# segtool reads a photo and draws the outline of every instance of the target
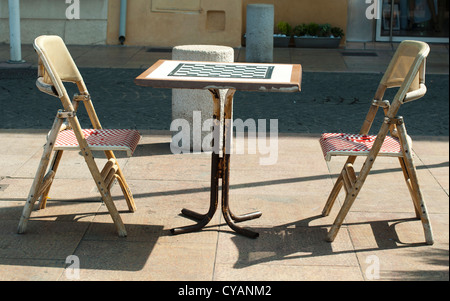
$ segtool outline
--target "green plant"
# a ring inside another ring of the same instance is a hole
[[[330,37],[331,33],[331,25],[327,23],[328,24],[323,24],[319,25],[318,36],[321,37]]]
[[[293,31],[295,36],[303,36],[307,34],[307,25],[304,23],[296,26],[295,26]]]
[[[293,32],[295,36],[307,36],[305,35],[311,36],[326,37],[330,37],[331,35],[337,38],[341,38],[344,36],[344,32],[341,28],[337,27],[333,27],[329,24],[328,23],[320,25],[312,22],[308,24],[303,23],[294,27]]]
[[[341,28],[337,27],[332,27],[331,29],[331,33],[334,37],[338,38],[342,38],[345,35],[343,30]]]
[[[292,27],[287,22],[281,21],[277,24],[277,28],[278,32],[287,36],[290,36],[292,29]]]
[[[306,26],[306,34],[310,36],[317,36],[319,31],[319,25],[316,23],[315,23],[312,22],[307,25]]]

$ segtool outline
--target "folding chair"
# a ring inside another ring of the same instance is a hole
[[[85,160],[103,200],[117,228],[119,236],[123,237],[127,235],[125,227],[111,197],[110,190],[113,183],[117,180],[125,197],[129,211],[134,212],[136,208],[132,194],[117,161],[113,151],[126,151],[130,157],[133,153],[140,139],[140,133],[135,130],[113,129],[103,129],[98,118],[92,103],[91,98],[81,75],[63,41],[59,36],[40,36],[34,40],[34,47],[39,57],[38,66],[38,77],[36,84],[39,90],[53,96],[60,98],[64,109],[57,112],[53,125],[47,137],[42,157],[21,216],[18,229],[19,234],[25,232],[27,224],[36,201],[40,199],[40,209],[45,208],[48,195],[64,150],[80,151]],[[83,102],[94,129],[82,129],[77,116],[77,110],[80,102]],[[93,151],[104,151],[108,160],[103,169],[99,170],[93,156]],[[75,94],[71,103],[63,82],[71,82],[76,84],[79,92]],[[48,169],[50,158],[53,152],[53,159]]]
[[[346,194],[345,200],[328,234],[327,240],[333,242],[346,216],[362,187],[372,167],[377,156],[387,156],[398,157],[408,189],[412,198],[417,218],[421,219],[427,244],[433,244],[432,231],[425,203],[420,189],[412,156],[411,140],[407,134],[403,117],[396,117],[401,105],[424,96],[426,92],[425,79],[425,72],[426,58],[430,50],[426,43],[415,41],[403,41],[399,46],[392,59],[379,85],[369,111],[363,124],[359,134],[334,133],[323,133],[320,142],[324,156],[327,161],[333,156],[349,156],[329,196],[322,213],[323,217],[328,215],[342,187],[344,187]],[[368,135],[379,106],[384,109],[385,117],[377,135]],[[354,170],[353,165],[357,156],[367,156],[358,176]],[[395,87],[399,87],[392,102],[383,99],[386,89]],[[391,136],[387,135],[390,130]]]

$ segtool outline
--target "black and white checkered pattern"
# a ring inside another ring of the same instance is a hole
[[[168,76],[189,77],[205,77],[212,78],[210,77],[223,78],[237,78],[260,79],[270,79],[271,77],[274,66],[242,65],[211,64],[180,63],[173,71],[168,74]]]

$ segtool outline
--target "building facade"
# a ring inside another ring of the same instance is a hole
[[[349,0],[349,6],[347,32],[348,40],[355,41],[389,41],[398,42],[407,39],[412,39],[432,42],[449,43],[449,0],[372,0],[377,6],[373,5],[374,11],[370,5],[361,0]]]
[[[312,22],[326,23],[343,28],[346,40],[358,42],[379,41],[399,41],[412,38],[432,42],[448,43],[449,0],[262,0],[83,0],[20,0],[21,20],[21,38],[23,44],[30,44],[36,36],[44,34],[58,34],[69,44],[87,45],[94,44],[119,44],[158,47],[171,47],[184,44],[217,44],[240,48],[246,29],[246,8],[248,4],[260,3],[273,4],[275,13],[275,24],[281,21],[287,22],[293,27],[299,24]],[[0,42],[9,43],[8,0],[0,0]],[[119,40],[121,28],[125,36]]]

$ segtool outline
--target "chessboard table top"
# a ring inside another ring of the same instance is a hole
[[[301,65],[297,64],[243,63],[196,62],[192,61],[160,60],[153,65],[135,79],[137,85],[161,88],[211,89],[233,89],[247,91],[258,91],[267,92],[271,91],[284,92],[296,92],[301,90],[301,76],[302,74]]]

